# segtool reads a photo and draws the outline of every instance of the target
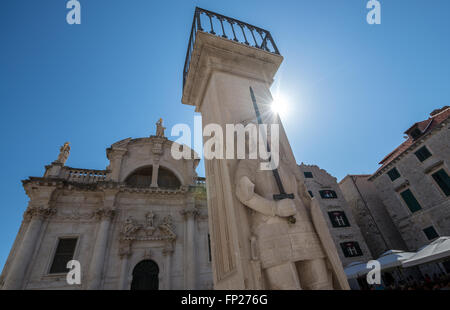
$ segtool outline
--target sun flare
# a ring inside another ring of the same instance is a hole
[[[271,104],[271,111],[279,115],[286,115],[288,112],[288,105],[289,105],[287,97],[278,94],[274,96],[273,101]]]

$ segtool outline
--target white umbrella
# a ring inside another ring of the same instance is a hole
[[[380,270],[386,270],[397,267],[401,266],[403,261],[408,259],[412,257],[415,253],[401,251],[399,250],[389,250],[381,255],[377,260],[380,264]],[[364,275],[368,273],[372,268],[367,268],[367,263],[361,262],[355,262],[348,265],[344,270],[346,274],[348,279],[357,278]]]
[[[348,279],[353,279],[368,273],[370,270],[366,268],[367,263],[359,262],[354,262],[350,264],[344,269],[344,271]]]
[[[415,254],[410,258],[404,261],[402,264],[403,267],[410,267],[428,263],[436,261],[450,257],[450,237],[441,237],[428,245],[422,248]]]
[[[381,270],[385,270],[401,266],[403,261],[410,259],[411,257],[415,255],[415,253],[410,252],[406,252],[398,250],[389,250],[381,255],[377,260],[380,264],[381,266]]]

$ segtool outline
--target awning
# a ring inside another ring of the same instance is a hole
[[[410,267],[442,260],[450,257],[450,237],[441,237],[428,245],[422,248],[415,254],[407,260],[402,263],[402,267]]]
[[[398,250],[389,250],[381,255],[377,260],[379,261],[381,266],[381,270],[385,270],[401,266],[403,261],[409,259],[415,255],[415,253],[410,252],[406,252]]]
[[[377,260],[380,264],[381,271],[385,271],[393,268],[402,266],[402,262],[412,257],[415,253],[400,251],[402,250],[389,250],[381,255]],[[348,279],[357,278],[366,274],[372,269],[367,268],[367,262],[354,262],[347,266],[344,270],[346,274]]]
[[[344,271],[348,279],[358,278],[359,277],[368,273],[370,270],[366,268],[367,263],[359,262],[354,262],[350,264],[344,269]]]

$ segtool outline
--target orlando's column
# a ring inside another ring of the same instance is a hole
[[[204,139],[204,150],[209,152],[210,139],[216,140],[214,151],[215,155],[209,158],[205,157],[205,168],[207,183],[209,226],[211,237],[212,263],[214,285],[215,289],[260,289],[277,287],[264,280],[264,272],[268,267],[270,255],[277,256],[277,260],[296,263],[288,258],[299,253],[290,254],[286,246],[286,255],[282,252],[273,253],[262,237],[256,240],[251,226],[254,218],[254,210],[260,208],[259,204],[244,204],[244,200],[236,195],[237,181],[239,162],[233,150],[235,156],[230,159],[227,155],[230,151],[220,148],[225,145],[235,145],[226,141],[225,134],[227,125],[244,125],[256,122],[255,105],[250,95],[250,87],[253,91],[264,123],[279,125],[279,157],[284,163],[285,178],[292,189],[299,213],[303,205],[311,205],[315,211],[315,219],[321,216],[317,211],[317,207],[305,193],[303,180],[282,125],[278,117],[270,112],[269,104],[273,101],[270,91],[274,76],[283,60],[269,31],[216,13],[196,8],[183,74],[183,87],[182,104],[195,106],[195,111],[201,113]],[[270,212],[263,211],[260,216],[266,216],[283,228],[278,232],[285,233],[285,238],[281,235],[279,240],[290,240],[289,232],[297,233],[296,226],[301,231],[300,223],[294,227],[288,226],[281,213],[275,214],[271,208]],[[271,174],[267,172],[267,177],[258,184],[245,183],[248,196],[256,195],[251,188],[261,192],[264,187],[274,190],[276,186]],[[336,251],[332,249],[330,258],[342,282],[336,286],[344,288],[348,286]],[[317,222],[327,242],[322,242],[324,248],[335,247],[321,217]],[[264,203],[268,206],[278,206],[270,191],[265,191]],[[309,233],[317,245],[317,256],[323,256],[313,228]],[[308,252],[297,239],[294,246],[301,248],[296,252]],[[216,132],[212,132],[211,128],[222,128],[222,137]],[[297,273],[293,267],[290,277],[297,278]],[[257,250],[267,251],[262,256]],[[266,244],[262,249],[255,245]],[[297,183],[302,190],[297,191]],[[264,262],[260,256],[266,257]]]

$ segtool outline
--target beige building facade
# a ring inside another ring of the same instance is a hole
[[[210,258],[205,180],[197,177],[195,170],[199,160],[174,160],[171,155],[172,142],[164,136],[164,128],[161,121],[157,123],[157,135],[149,137],[136,139],[129,138],[113,144],[106,152],[111,165],[104,170],[77,169],[64,166],[70,151],[68,142],[63,146],[57,160],[47,167],[43,177],[31,177],[22,183],[30,199],[19,231],[2,273],[0,285],[1,289],[212,289],[211,256]],[[66,262],[73,258],[81,263],[81,285],[69,285],[66,280]]]
[[[371,175],[347,175],[344,179],[339,182],[339,186],[360,229],[373,258],[378,258],[382,254],[391,249],[402,250],[407,250],[406,245],[387,211],[386,207],[378,195],[374,184],[368,180]]]
[[[428,119],[414,124],[405,132],[406,140],[380,162],[381,166],[373,175],[348,175],[339,184],[342,191],[351,208],[357,222],[372,253],[376,258],[387,249],[403,250],[414,252],[441,236],[450,236],[450,180],[449,176],[450,142],[450,107],[446,106],[432,112]],[[419,266],[423,274],[450,272],[450,262],[437,263]]]
[[[299,168],[304,177],[306,189],[311,197],[316,197],[326,221],[339,255],[341,261],[344,267],[356,262],[368,262],[372,257],[371,252],[368,248],[349,206],[337,182],[337,179],[324,170],[315,165],[307,165],[302,163]]]
[[[440,236],[450,236],[450,185],[449,181],[450,153],[450,106],[431,112],[429,119],[415,124],[404,133],[408,135],[407,140],[382,161],[382,165],[369,179],[375,186],[378,194],[398,229],[409,250],[416,250]]]

